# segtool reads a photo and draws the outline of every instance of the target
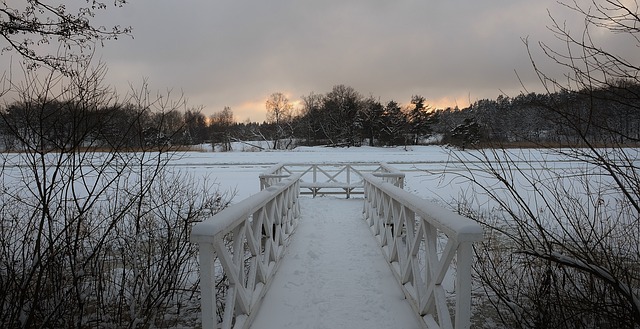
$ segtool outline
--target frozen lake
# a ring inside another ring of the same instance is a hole
[[[478,151],[460,152],[437,146],[410,146],[387,148],[360,147],[348,148],[311,147],[299,147],[293,150],[252,152],[244,151],[220,152],[186,152],[173,155],[169,163],[170,169],[188,173],[196,177],[197,181],[204,181],[205,178],[216,184],[221,192],[235,193],[234,203],[260,191],[259,175],[277,163],[300,164],[375,164],[385,162],[406,174],[405,190],[416,194],[425,199],[452,204],[467,190],[470,183],[459,176],[468,174],[470,169],[478,175],[478,158],[483,157]],[[585,172],[591,170],[582,163],[576,162],[556,154],[548,154],[541,150],[533,149],[509,150],[512,161],[520,162],[522,170],[555,170],[571,172]],[[10,184],[13,177],[23,180],[20,168],[26,164],[20,162],[21,154],[4,154],[3,181]],[[90,157],[91,161],[99,163],[101,156]],[[638,149],[629,149],[636,157]],[[51,154],[53,162],[56,154]],[[466,159],[461,162],[460,157]]]
[[[426,199],[449,202],[458,197],[459,192],[468,184],[455,177],[455,173],[466,171],[465,166],[474,166],[474,160],[470,159],[463,163],[451,156],[451,150],[436,146],[410,146],[412,147],[378,148],[367,147],[349,148],[301,147],[288,151],[238,152],[188,152],[170,162],[174,168],[186,171],[199,177],[207,177],[216,181],[219,185],[222,191],[236,191],[235,203],[259,191],[259,174],[277,163],[322,164],[331,163],[374,163],[386,162],[406,174],[405,189]],[[545,158],[545,164],[557,168],[567,168],[576,164],[557,156],[542,155],[540,150],[518,150],[524,163],[532,158],[536,159]]]

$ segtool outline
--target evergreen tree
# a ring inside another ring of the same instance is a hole
[[[386,106],[382,118],[382,133],[381,140],[387,145],[400,145],[406,143],[405,132],[406,134],[407,120],[399,104],[394,101],[389,101]]]
[[[413,95],[411,101],[412,107],[409,112],[407,118],[412,136],[412,144],[419,144],[421,139],[429,136],[432,132],[431,125],[436,122],[435,112],[430,111],[430,109],[425,103],[426,99],[419,95]]]

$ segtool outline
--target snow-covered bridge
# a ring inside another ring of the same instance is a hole
[[[193,228],[192,239],[200,248],[202,304],[202,322],[204,328],[391,328],[469,328],[470,319],[472,244],[482,238],[482,230],[476,223],[402,190],[404,174],[385,164],[337,164],[331,165],[281,164],[271,168],[259,177],[262,191],[224,210]],[[222,290],[214,284],[225,276],[229,289]],[[328,194],[342,194],[347,198],[320,197]],[[304,198],[303,194],[309,194],[315,198]]]

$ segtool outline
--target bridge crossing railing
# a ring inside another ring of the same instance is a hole
[[[303,190],[312,195],[341,193],[349,196],[355,193],[364,193],[364,216],[373,234],[377,238],[395,276],[412,306],[428,328],[470,328],[472,243],[482,240],[483,231],[477,223],[431,203],[403,190],[404,174],[385,164],[321,164],[279,164],[260,175],[261,192],[225,209],[206,221],[197,224],[192,228],[191,240],[199,245],[202,316],[202,328],[245,328],[249,327],[269,286],[285,250],[289,237],[293,232],[300,214],[298,199]],[[455,274],[453,319],[447,302],[448,296],[443,282],[452,267]],[[216,293],[216,278],[226,277],[228,288],[223,297]]]
[[[458,329],[470,327],[472,245],[483,238],[483,231],[479,224],[420,198],[389,183],[380,180],[369,174],[364,174],[365,218],[372,232],[377,238],[396,278],[403,288],[405,295],[428,328],[454,328]],[[455,280],[454,287],[455,299],[454,320],[452,316],[443,282],[450,268],[454,268]]]
[[[301,193],[314,196],[325,194],[345,194],[348,199],[353,194],[364,194],[364,182],[362,176],[363,173],[371,173],[376,176],[401,188],[404,186],[404,174],[386,163],[367,163],[351,164],[337,163],[311,164],[281,163],[270,168],[261,174],[260,179],[261,189],[268,187],[284,178],[294,174],[301,174],[301,179],[300,183]]]
[[[207,220],[197,224],[192,229],[191,240],[199,245],[202,320],[202,328],[247,328],[255,316],[282,257],[289,238],[296,226],[300,211],[298,200],[300,188],[299,183],[300,175],[292,175],[287,179],[283,180],[242,201],[223,210]],[[224,294],[216,293],[216,282],[224,277],[228,282],[228,288]],[[220,302],[219,297],[225,297]]]

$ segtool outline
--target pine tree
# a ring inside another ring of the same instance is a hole
[[[418,144],[422,138],[428,137],[432,132],[431,128],[430,126],[436,122],[436,116],[425,103],[425,98],[419,95],[413,95],[411,101],[413,106],[408,114],[408,120],[410,132],[412,135],[412,144]]]

